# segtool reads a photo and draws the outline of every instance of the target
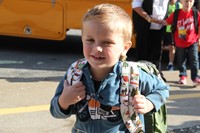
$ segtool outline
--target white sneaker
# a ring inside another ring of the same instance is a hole
[[[181,76],[178,82],[179,84],[183,84],[183,85],[187,84],[187,80],[186,82],[187,77],[185,76]]]

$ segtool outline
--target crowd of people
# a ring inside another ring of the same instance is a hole
[[[193,0],[179,0],[181,1],[174,0],[170,0],[168,5],[168,0],[161,1],[157,0],[151,1],[135,0],[132,2],[133,14],[133,20],[135,28],[136,36],[136,61],[141,60],[147,60],[154,63],[158,68],[161,68],[159,63],[162,49],[162,45],[169,45],[169,63],[167,67],[168,70],[174,70],[174,62],[175,52],[176,50],[176,55],[178,59],[177,64],[179,72],[179,79],[177,83],[185,85],[187,80],[187,60],[189,61],[191,73],[191,79],[193,82],[193,86],[197,86],[200,85],[200,78],[198,74],[199,64],[198,49],[199,39],[199,35],[198,30],[196,33],[195,20],[194,14],[192,8],[197,8],[198,3]],[[176,9],[181,11],[178,12],[177,25],[173,27],[170,25],[174,25],[175,11]],[[198,11],[197,16],[197,25],[200,21],[200,16]],[[172,28],[176,28],[177,29],[173,32]],[[163,74],[162,77],[166,80]],[[161,74],[163,72],[160,70]]]

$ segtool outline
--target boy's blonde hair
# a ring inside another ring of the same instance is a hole
[[[89,20],[96,20],[102,24],[107,26],[113,31],[122,32],[123,36],[124,36],[124,40],[130,41],[132,36],[132,21],[130,17],[126,12],[126,11],[121,8],[118,6],[110,4],[99,4],[101,5],[97,5],[88,11],[84,16],[82,20],[82,23]]]

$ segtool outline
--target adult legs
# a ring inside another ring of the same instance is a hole
[[[163,37],[163,29],[164,31],[163,27],[161,30],[150,30],[148,38],[148,46],[147,44],[148,48],[148,53],[146,54],[148,54],[146,58],[147,58],[147,60],[155,64],[158,69],[159,69],[162,79],[166,82],[167,80],[165,79],[160,67],[158,66],[160,65],[162,65],[158,62],[162,60],[160,60],[161,54],[161,44]]]
[[[156,65],[157,69],[159,66],[159,60],[161,53],[161,44],[163,36],[163,29],[159,30],[150,30],[149,37],[149,47],[148,60]]]
[[[167,66],[167,69],[171,71],[172,70],[173,70],[174,59],[175,55],[175,48],[174,43],[173,36],[171,32],[166,32],[165,30],[163,38],[163,44],[164,46],[168,46],[169,50],[168,48],[169,53],[168,54],[169,62]]]
[[[170,44],[169,47],[169,63],[173,65],[174,61],[175,53],[175,46]]]
[[[136,61],[143,60],[148,60],[149,46],[149,36],[150,28],[149,30],[150,24],[149,22],[148,22],[137,13],[133,10],[132,15],[134,25],[134,29],[136,33],[136,55],[135,59]]]
[[[136,61],[143,60],[148,60],[149,50],[149,46],[150,44],[148,42],[149,31],[144,31],[142,35],[142,33],[137,33],[136,36]]]

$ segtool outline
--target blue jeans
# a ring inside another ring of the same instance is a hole
[[[187,72],[186,63],[188,57],[189,60],[190,67],[191,73],[191,79],[194,80],[195,80],[195,78],[199,77],[198,74],[199,65],[198,48],[198,43],[195,43],[189,47],[185,48],[176,47],[177,61],[179,72],[180,72],[179,77],[182,76],[187,76]]]

